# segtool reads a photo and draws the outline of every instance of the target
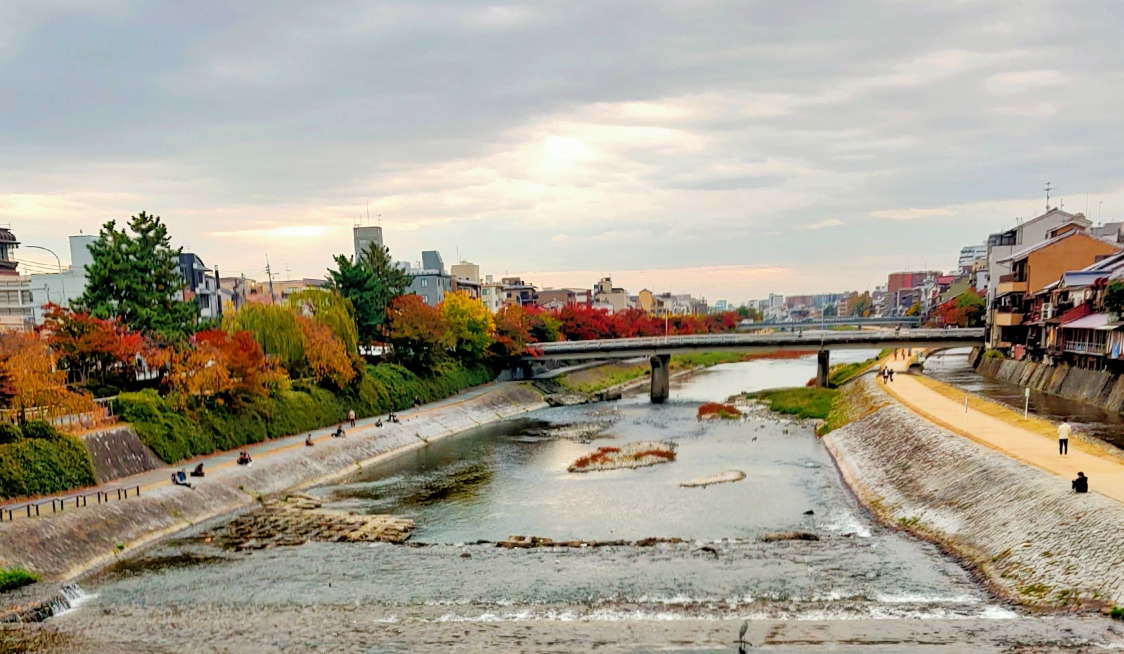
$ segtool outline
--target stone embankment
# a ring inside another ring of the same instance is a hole
[[[166,485],[145,489],[139,498],[98,505],[36,519],[22,519],[0,524],[0,566],[21,565],[39,572],[52,582],[70,579],[91,568],[114,561],[117,557],[198,523],[252,506],[262,498],[344,477],[365,466],[411,448],[424,447],[428,442],[544,406],[541,395],[527,384],[503,384],[464,400],[428,410],[417,416],[405,416],[400,424],[350,430],[347,438],[322,441],[314,447],[295,446],[260,458],[251,467],[231,466],[210,470],[194,490]]]
[[[1024,464],[939,427],[889,399],[870,375],[850,384],[845,395],[852,405],[855,421],[823,438],[853,492],[883,521],[935,542],[961,558],[999,595],[1025,605],[1044,608],[1095,609],[1111,604],[1124,604],[1124,505],[1094,492],[1080,495],[1071,492],[1068,480]]]
[[[1116,412],[1124,412],[1124,377],[1104,371],[1084,370],[1063,365],[1055,366],[1028,361],[982,358],[976,369],[980,374],[1023,387],[1029,387],[1039,391],[1056,395]]]
[[[161,468],[166,465],[145,445],[129,424],[112,427],[84,434],[80,437],[91,457],[98,482],[103,483],[140,473]]]

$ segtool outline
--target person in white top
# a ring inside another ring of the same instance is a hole
[[[1058,426],[1059,450],[1059,455],[1068,455],[1068,440],[1072,430],[1067,418],[1063,418],[1063,422]]]

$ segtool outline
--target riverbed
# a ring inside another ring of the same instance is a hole
[[[49,627],[77,637],[73,651],[523,651],[635,651],[630,642],[665,651],[736,651],[729,644],[742,621],[751,620],[750,641],[807,644],[849,644],[856,651],[892,645],[879,651],[912,651],[910,644],[959,646],[970,640],[981,650],[1023,642],[1055,643],[1058,628],[1027,617],[990,596],[963,568],[933,545],[879,525],[850,494],[812,426],[764,417],[735,421],[697,421],[697,405],[745,391],[803,384],[815,374],[815,358],[725,364],[675,382],[669,402],[651,406],[645,393],[609,403],[549,409],[449,438],[312,491],[331,509],[407,516],[418,524],[410,545],[321,543],[244,552],[222,551],[207,540],[222,523],[205,525],[82,582],[87,599],[81,608],[51,621]],[[574,459],[601,446],[639,440],[668,440],[678,445],[676,461],[642,469],[573,474],[565,470]],[[494,545],[512,534],[587,541],[633,541],[653,537],[683,542],[572,548],[501,549]],[[680,482],[732,469],[747,473],[743,481],[700,488],[681,488]],[[594,440],[560,438],[557,427],[575,423],[605,425]],[[1071,633],[1101,633],[1103,622],[1084,618],[1066,618]],[[785,531],[813,534],[818,540],[761,540]],[[875,352],[848,352],[833,361],[863,360]]]

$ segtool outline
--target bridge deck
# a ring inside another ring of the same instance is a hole
[[[982,346],[984,339],[984,329],[912,329],[890,330],[834,331],[829,330],[760,334],[735,333],[553,342],[533,345],[538,352],[525,358],[533,360],[556,359],[605,359],[709,351],[818,350],[877,348],[938,348]]]

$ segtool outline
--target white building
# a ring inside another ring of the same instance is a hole
[[[967,273],[971,271],[974,263],[980,259],[986,259],[988,246],[985,242],[980,244],[965,246],[961,248],[958,263],[959,272],[963,273]]]
[[[30,275],[30,283],[36,299],[34,310],[34,320],[37,325],[43,322],[42,306],[52,303],[67,307],[84,292],[87,281],[87,266],[92,265],[93,258],[88,247],[97,240],[97,236],[81,234],[69,236],[70,258],[70,265],[63,268],[61,273],[38,273]]]
[[[484,282],[481,285],[481,301],[491,312],[495,313],[503,305],[504,299],[504,287],[502,283],[493,281],[493,275],[487,275]]]
[[[17,270],[18,264],[12,255],[14,250],[18,248],[19,242],[11,231],[5,228],[0,228],[0,330],[25,330],[32,327],[34,299],[29,277],[21,276]]]

